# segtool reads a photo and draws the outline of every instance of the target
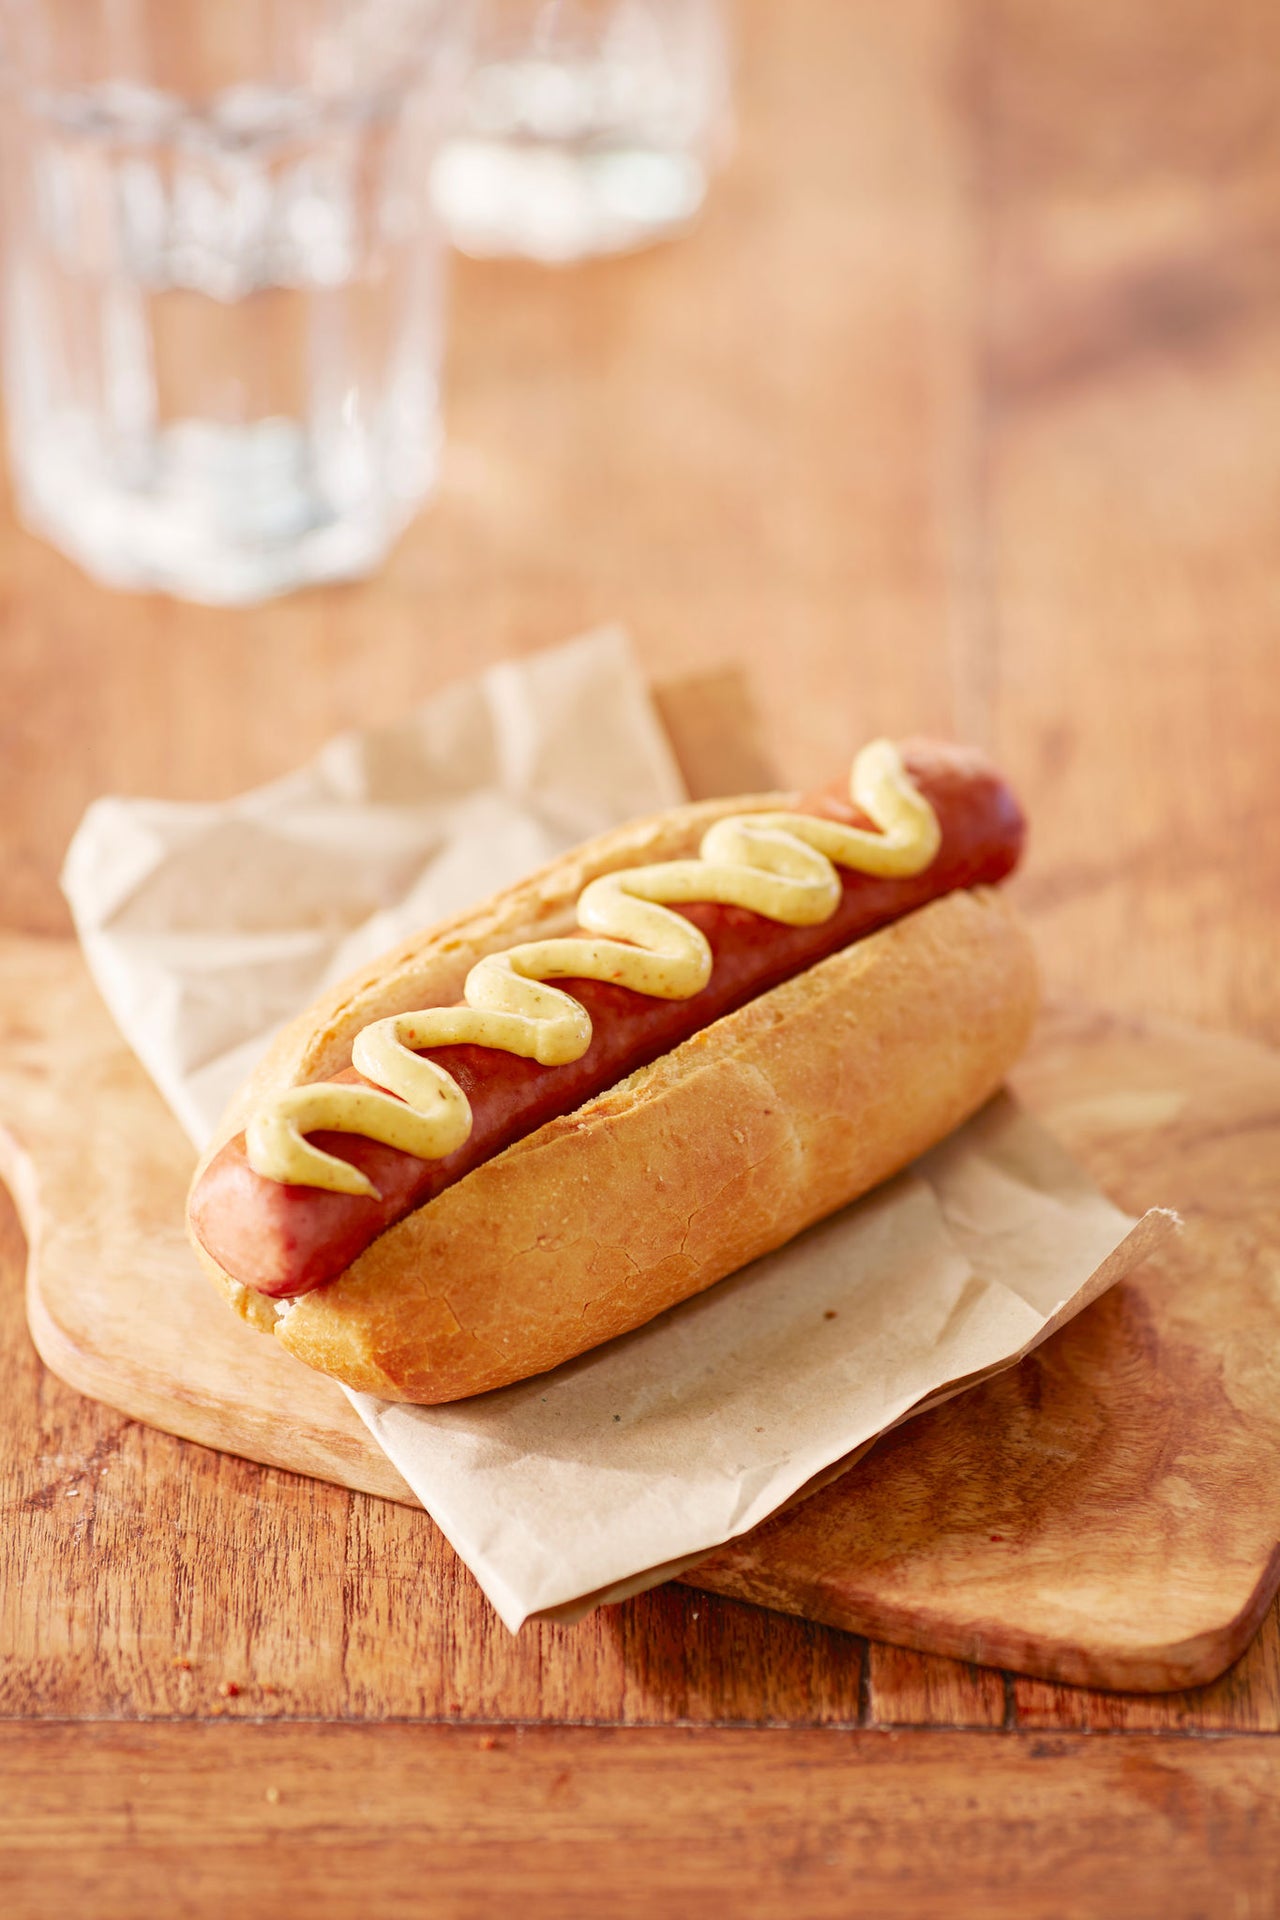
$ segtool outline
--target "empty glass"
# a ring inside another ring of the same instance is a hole
[[[728,140],[729,81],[724,14],[717,0],[481,0],[476,57],[463,96],[456,132],[439,155],[435,175],[436,200],[457,246],[476,255],[525,255],[550,262],[642,246],[684,225],[702,204],[711,170]]]
[[[3,294],[5,372],[12,468],[21,515],[100,579],[218,602],[243,602],[309,581],[362,572],[375,562],[433,485],[440,440],[441,252],[426,185],[445,104],[458,93],[468,9],[455,0],[0,0],[0,135],[7,202]]]

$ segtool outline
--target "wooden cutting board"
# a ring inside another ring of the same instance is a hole
[[[833,1486],[716,1554],[687,1579],[691,1584],[911,1646],[1065,1681],[1155,1691],[1214,1678],[1248,1643],[1280,1580],[1280,1056],[1229,1038],[1059,1008],[1047,1017],[1015,1086],[1114,1197],[1131,1211],[1172,1204],[1186,1216],[1185,1234],[1015,1370],[895,1432]],[[16,1192],[29,1240],[28,1317],[41,1356],[69,1384],[141,1420],[214,1447],[402,1501],[413,1497],[335,1387],[235,1320],[198,1272],[180,1224],[193,1152],[108,1018],[71,943],[0,939],[0,1119],[0,1168]]]

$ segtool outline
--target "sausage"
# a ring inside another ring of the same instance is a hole
[[[191,1199],[191,1223],[198,1241],[227,1274],[255,1291],[274,1298],[298,1297],[337,1277],[384,1231],[508,1146],[588,1101],[730,1012],[862,937],[949,891],[1001,881],[1017,864],[1024,836],[1023,814],[1006,782],[972,754],[926,742],[908,743],[902,749],[905,768],[936,812],[941,832],[939,853],[923,874],[890,880],[842,870],[840,902],[831,917],[817,926],[788,927],[740,908],[694,902],[678,909],[703,930],[715,957],[709,984],[687,1000],[663,1001],[603,981],[563,981],[590,1014],[593,1036],[587,1052],[567,1065],[546,1067],[495,1048],[461,1045],[430,1050],[458,1082],[472,1106],[473,1128],[463,1147],[433,1162],[355,1135],[318,1132],[315,1144],[359,1166],[379,1191],[376,1198],[277,1183],[256,1173],[247,1162],[243,1133],[228,1142],[205,1168]],[[836,785],[803,798],[796,809],[862,826],[868,823]],[[350,1069],[338,1079],[360,1080]]]

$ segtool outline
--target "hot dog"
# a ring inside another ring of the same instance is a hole
[[[239,1311],[311,1364],[386,1397],[437,1402],[526,1377],[651,1318],[864,1191],[941,1137],[993,1092],[1028,1033],[1035,975],[1023,932],[993,888],[1018,862],[1024,825],[1010,788],[976,754],[916,741],[859,755],[862,807],[837,789],[687,807],[593,842],[482,909],[409,944],[322,1001],[282,1036],[232,1111],[192,1187],[188,1221],[199,1258]]]

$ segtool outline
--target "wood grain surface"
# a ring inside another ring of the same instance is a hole
[[[301,1906],[321,1920],[366,1909],[370,1887],[379,1888],[378,1915],[403,1920],[426,1911],[486,1917],[507,1906],[592,1920],[607,1906],[623,1920],[698,1912],[731,1898],[735,1920],[799,1913],[816,1920],[953,1911],[957,1878],[974,1893],[974,1834],[993,1824],[1017,1838],[982,1884],[980,1912],[994,1920],[1092,1920],[1114,1913],[1165,1920],[1164,1889],[1177,1883],[1182,1912],[1264,1920],[1280,1873],[1280,1783],[1267,1742],[1091,1741],[1074,1736],[985,1739],[980,1735],[644,1733],[613,1735],[576,1729],[502,1729],[479,1735],[438,1728],[259,1728],[249,1760],[231,1728],[187,1726],[96,1727],[88,1733],[50,1726],[24,1737],[0,1728],[0,1890],[9,1920],[45,1920],[49,1885],[95,1920],[123,1920],[145,1911],[161,1878],[171,1912],[233,1911],[258,1920]],[[919,1843],[907,1855],[901,1841],[904,1810],[918,1821]]]
[[[697,232],[673,247],[564,274],[464,264],[455,277],[442,491],[374,581],[233,615],[101,592],[0,514],[0,926],[24,934],[66,933],[56,869],[82,807],[104,790],[196,797],[231,792],[297,764],[341,725],[389,716],[460,671],[622,617],[655,681],[743,664],[780,773],[804,784],[842,762],[849,733],[935,728],[980,740],[1018,779],[1035,825],[1021,893],[1053,993],[1280,1043],[1280,739],[1275,522],[1280,489],[1280,15],[1261,0],[1172,0],[1157,9],[1092,0],[740,0],[739,149]],[[335,1910],[408,1911],[429,1878],[438,1913],[481,1913],[508,1857],[528,1914],[593,1903],[671,1912],[712,1899],[735,1911],[983,1912],[1262,1916],[1275,1912],[1275,1742],[1280,1710],[1280,1641],[1274,1608],[1242,1661],[1210,1688],[1146,1699],[1006,1678],[673,1587],[582,1627],[497,1639],[419,1515],[155,1435],[76,1397],[38,1367],[22,1325],[20,1233],[4,1211],[0,1435],[6,1911],[179,1912],[279,1912],[282,1881]],[[493,1732],[333,1724],[420,1715],[438,1698],[519,1722],[561,1711],[582,1662],[597,1662],[613,1712],[655,1728]],[[502,1819],[457,1846],[455,1783]],[[265,1799],[280,1740],[300,1798]],[[438,1591],[445,1624],[418,1633],[423,1585]],[[473,1769],[497,1757],[515,1776],[502,1792]],[[287,1711],[325,1725],[240,1725]],[[671,1722],[750,1722],[750,1735]]]
[[[1017,1370],[900,1429],[834,1486],[713,1555],[686,1584],[891,1640],[1052,1679],[1155,1692],[1217,1678],[1251,1640],[1280,1579],[1280,1313],[1268,1275],[1280,1262],[1274,1191],[1280,1156],[1280,1054],[1221,1036],[1061,1008],[1046,1015],[1017,1080],[1027,1104],[1066,1139],[1103,1188],[1136,1213],[1164,1203],[1185,1215],[1184,1232]],[[0,939],[0,1164],[20,1202],[29,1243],[28,1316],[41,1357],[70,1386],[160,1428],[252,1459],[411,1503],[413,1498],[335,1388],[230,1316],[190,1256],[181,1221],[193,1156],[179,1128],[105,1014],[72,943]],[[582,1667],[563,1718],[611,1719],[590,1666]],[[89,1111],[73,1134],[64,1116],[81,1096]],[[433,1600],[427,1598],[420,1629],[430,1637]]]

